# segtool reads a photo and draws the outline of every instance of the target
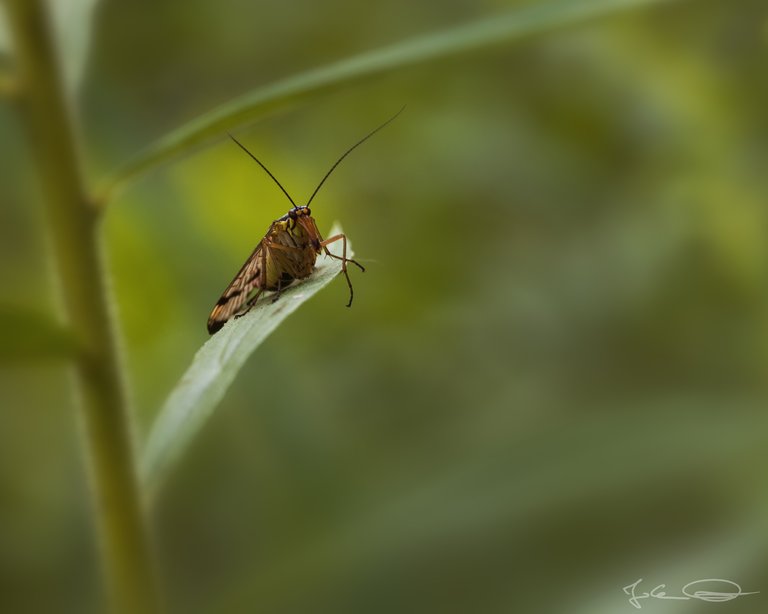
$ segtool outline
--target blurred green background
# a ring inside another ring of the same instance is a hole
[[[171,613],[556,612],[600,614],[634,611],[621,588],[643,577],[645,590],[664,582],[672,595],[692,579],[724,577],[761,593],[723,604],[678,601],[642,603],[651,612],[759,612],[768,594],[767,396],[768,356],[768,172],[768,7],[763,0],[690,0],[619,13],[486,51],[414,67],[339,89],[266,118],[236,133],[301,202],[343,150],[406,103],[404,115],[345,160],[312,203],[322,233],[339,219],[368,271],[352,271],[356,304],[348,311],[345,281],[337,281],[288,319],[253,356],[156,503],[152,520]],[[249,88],[401,39],[501,12],[524,2],[476,1],[359,3],[343,0],[281,2],[104,0],[98,7],[79,108],[89,175],[97,179],[155,138]],[[224,141],[142,177],[111,203],[103,228],[138,441],[206,335],[206,315],[271,221],[289,208],[278,188],[232,143]],[[0,390],[0,611],[89,613],[101,611],[101,589],[77,419],[65,368],[4,355]],[[0,264],[3,304],[53,313],[57,307],[36,174],[15,110],[4,100],[0,104]]]

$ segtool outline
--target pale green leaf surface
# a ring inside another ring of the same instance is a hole
[[[426,34],[382,48],[351,57],[254,89],[183,125],[162,137],[108,177],[98,191],[98,201],[104,203],[123,184],[153,168],[202,144],[220,139],[227,131],[257,119],[306,97],[346,85],[352,82],[403,67],[495,46],[556,28],[621,11],[672,0],[556,0],[548,3],[537,3],[436,33]]]
[[[164,404],[148,436],[141,460],[142,479],[149,493],[153,493],[174,462],[179,458],[209,417],[249,357],[266,338],[273,331],[302,304],[333,280],[341,271],[341,261],[323,255],[318,258],[316,269],[310,278],[292,286],[283,292],[279,300],[273,303],[268,296],[260,301],[244,316],[230,321],[198,350],[191,364]],[[329,245],[329,251],[341,256],[341,243],[336,242]],[[335,223],[328,236],[341,233],[341,227]],[[348,241],[347,248],[349,258],[353,254]]]

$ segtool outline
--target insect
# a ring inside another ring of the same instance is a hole
[[[207,324],[209,334],[215,334],[228,320],[245,315],[265,290],[275,292],[273,302],[279,298],[283,290],[295,280],[305,279],[312,274],[318,255],[324,252],[328,256],[342,261],[342,270],[349,288],[349,300],[346,307],[351,306],[354,294],[347,268],[348,262],[355,265],[362,271],[366,270],[358,262],[346,256],[347,244],[346,235],[340,233],[323,240],[310,209],[310,204],[324,183],[344,158],[360,145],[395,119],[404,109],[400,109],[395,115],[370,132],[351,147],[334,163],[315,189],[305,205],[297,205],[275,176],[246,147],[230,134],[230,138],[262,168],[278,186],[293,205],[287,214],[272,222],[268,230],[217,302],[210,315]],[[327,245],[342,240],[342,255],[338,256],[329,252]]]

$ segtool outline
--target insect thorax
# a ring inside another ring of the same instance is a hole
[[[317,228],[309,207],[300,206],[292,209],[285,215],[274,222],[268,234],[272,241],[288,246],[303,248],[311,248],[319,253],[320,247],[319,243],[322,239]]]

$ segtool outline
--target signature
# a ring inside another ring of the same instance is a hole
[[[696,599],[711,602],[726,602],[737,598],[741,596],[758,594],[760,591],[748,592],[743,592],[739,585],[733,581],[722,579],[703,579],[690,582],[681,589],[681,595],[666,595],[666,584],[659,584],[649,592],[637,592],[638,586],[644,579],[640,578],[635,582],[623,588],[624,593],[630,595],[629,603],[637,609],[643,608],[639,600],[651,598],[667,600],[687,600]],[[722,590],[704,590],[704,589],[718,588]],[[698,588],[703,584],[704,588]]]

